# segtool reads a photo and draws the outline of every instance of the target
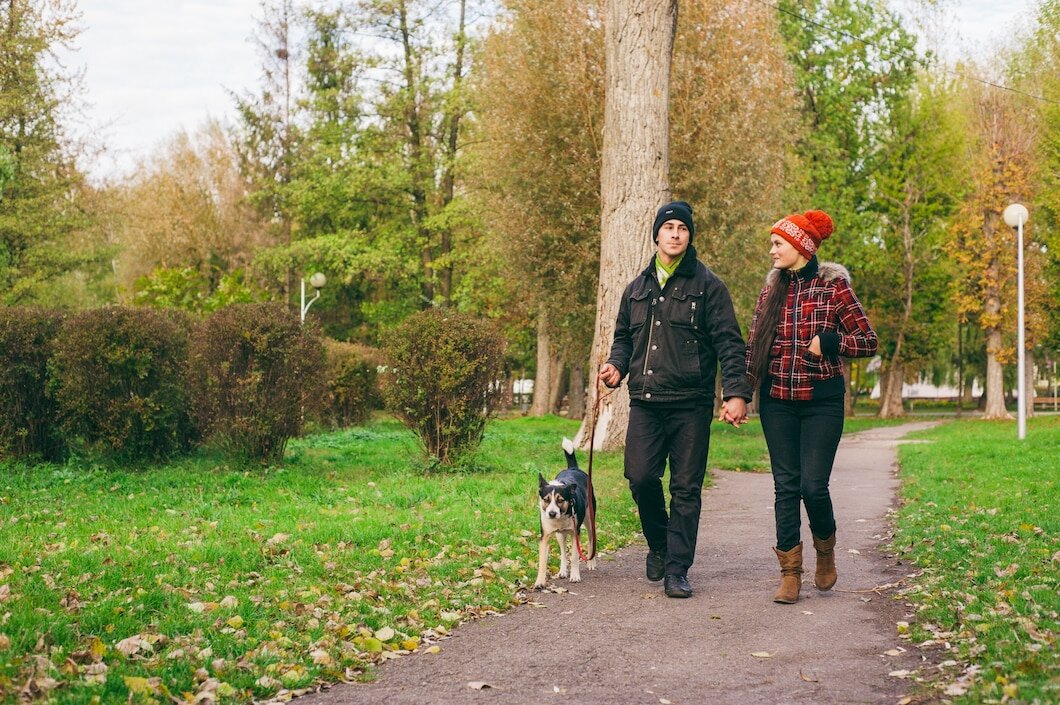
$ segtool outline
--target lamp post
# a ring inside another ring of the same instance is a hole
[[[1026,435],[1026,424],[1027,396],[1025,372],[1026,367],[1025,354],[1024,288],[1023,224],[1027,221],[1029,213],[1026,207],[1018,203],[1013,203],[1004,209],[1003,218],[1007,225],[1017,228],[1018,236],[1017,242],[1018,254],[1018,393],[1018,439],[1023,440]]]
[[[301,301],[300,312],[301,322],[304,323],[307,312],[309,308],[320,296],[320,290],[326,283],[326,278],[323,273],[317,272],[310,277],[309,282],[311,286],[315,289],[315,296],[306,303],[306,282],[304,278],[301,281]]]

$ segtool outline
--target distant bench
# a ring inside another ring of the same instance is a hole
[[[1036,396],[1033,402],[1034,406],[1055,406],[1060,404],[1060,397],[1046,397]]]

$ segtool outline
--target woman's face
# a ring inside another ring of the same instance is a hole
[[[772,259],[774,268],[779,269],[799,269],[809,261],[800,253],[785,239],[775,234],[771,234],[771,244],[770,255]]]

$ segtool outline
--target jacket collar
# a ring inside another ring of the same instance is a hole
[[[694,247],[690,244],[677,268],[671,277],[691,277],[695,276],[697,261],[697,253]],[[642,275],[654,278],[656,273],[656,255],[653,255]]]
[[[807,263],[804,267],[799,270],[791,272],[792,276],[803,281],[808,281],[812,279],[817,275],[819,268],[819,263],[815,254]]]

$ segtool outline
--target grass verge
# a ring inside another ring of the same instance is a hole
[[[444,648],[438,641],[458,622],[513,605],[533,579],[538,526],[535,504],[538,471],[550,479],[564,464],[558,440],[575,433],[579,423],[548,416],[491,423],[480,451],[460,470],[425,475],[413,436],[392,419],[292,442],[282,467],[236,466],[217,456],[201,455],[154,467],[116,468],[88,462],[32,466],[0,464],[0,702],[39,699],[65,703],[246,701],[285,698],[321,682],[364,678],[374,664],[411,652]],[[640,526],[622,473],[622,453],[597,453],[594,474],[599,501],[601,549],[613,550],[634,541]],[[769,465],[757,420],[738,430],[714,423],[710,466],[752,470]],[[855,419],[847,430],[876,425],[872,419]]]
[[[900,451],[903,504],[899,511],[895,546],[900,556],[913,560],[924,572],[915,585],[901,592],[915,607],[916,621],[898,628],[916,645],[946,652],[938,674],[920,673],[956,703],[1060,703],[1060,657],[1056,642],[1060,629],[1060,480],[1057,451],[1060,447],[1060,417],[1030,419],[1026,441],[1017,441],[1014,422],[961,421],[915,435],[933,443],[903,446]]]

